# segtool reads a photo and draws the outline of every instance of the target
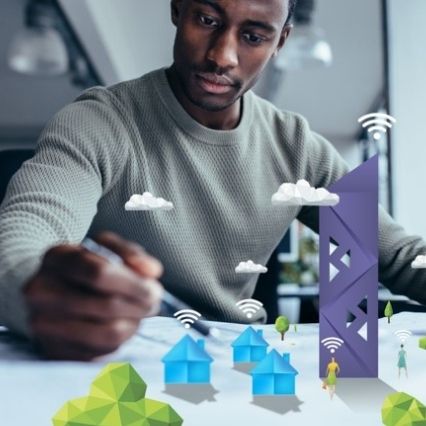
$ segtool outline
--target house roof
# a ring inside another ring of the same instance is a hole
[[[232,347],[249,346],[267,346],[269,345],[263,337],[263,331],[261,330],[256,331],[249,325],[240,336],[236,339],[235,339],[231,345]]]
[[[190,335],[186,335],[162,358],[162,362],[190,361],[211,362],[214,360],[204,349],[204,342],[203,340],[196,342]]]
[[[284,357],[289,355],[285,353],[283,357],[274,349],[267,354],[263,360],[258,363],[258,364],[251,372],[252,375],[263,374],[290,374],[297,375],[298,371],[291,366],[291,365]]]

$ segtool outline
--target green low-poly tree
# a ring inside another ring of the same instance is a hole
[[[275,322],[275,329],[280,333],[282,342],[284,339],[285,333],[289,330],[290,324],[290,322],[288,318],[284,316],[278,316]]]
[[[97,377],[93,381],[88,395],[68,401],[62,407],[54,416],[52,420],[54,426],[104,426],[108,425],[121,426],[139,425],[156,426],[182,426],[183,420],[169,404],[145,398],[147,385],[130,363],[110,363],[104,367]]]
[[[384,315],[388,318],[388,325],[390,322],[390,320],[393,314],[393,309],[392,305],[390,301],[388,301],[384,311]]]

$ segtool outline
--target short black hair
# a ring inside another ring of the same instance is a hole
[[[296,7],[297,1],[298,0],[288,0],[288,15],[287,19],[285,23],[285,25],[289,24],[292,18]]]

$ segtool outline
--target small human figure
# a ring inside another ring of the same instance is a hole
[[[398,369],[398,378],[400,378],[401,369],[403,368],[405,371],[406,376],[408,379],[407,363],[406,359],[407,357],[407,353],[404,349],[404,345],[402,344],[401,343],[401,348],[398,354],[398,365],[397,363]]]
[[[330,397],[332,400],[335,393],[336,386],[337,376],[340,372],[340,367],[338,363],[336,362],[334,357],[332,357],[330,362],[327,366],[326,372],[326,376],[327,376],[323,383],[323,387],[324,389],[328,389]]]

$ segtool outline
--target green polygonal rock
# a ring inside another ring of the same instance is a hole
[[[425,349],[426,351],[426,337],[423,337],[419,339],[419,346],[421,349]]]
[[[68,402],[59,410],[55,417],[56,422],[54,426],[74,426],[74,424],[84,425],[88,424],[92,424],[95,422],[99,424],[101,421],[114,406],[115,402],[109,400],[101,399],[89,396],[87,397],[79,398]]]
[[[105,367],[93,382],[88,396],[68,401],[53,417],[53,426],[182,426],[183,420],[170,405],[159,401],[144,399],[147,387],[143,380],[129,363],[112,363]]]
[[[426,407],[419,401],[415,398],[403,392],[398,392],[387,396],[382,406],[382,420],[384,425],[389,426],[426,426]]]
[[[101,373],[93,381],[90,394],[96,396],[103,398],[109,398],[113,400],[118,400],[122,402],[135,402],[145,397],[146,389],[147,388],[146,384],[130,364],[126,363],[111,363],[103,369]]]
[[[169,425],[174,426],[179,426],[181,423],[181,419],[179,415],[172,409],[170,405],[158,401],[147,399],[143,400],[146,415],[149,417],[149,426],[158,426],[165,424],[161,422],[167,421]]]

